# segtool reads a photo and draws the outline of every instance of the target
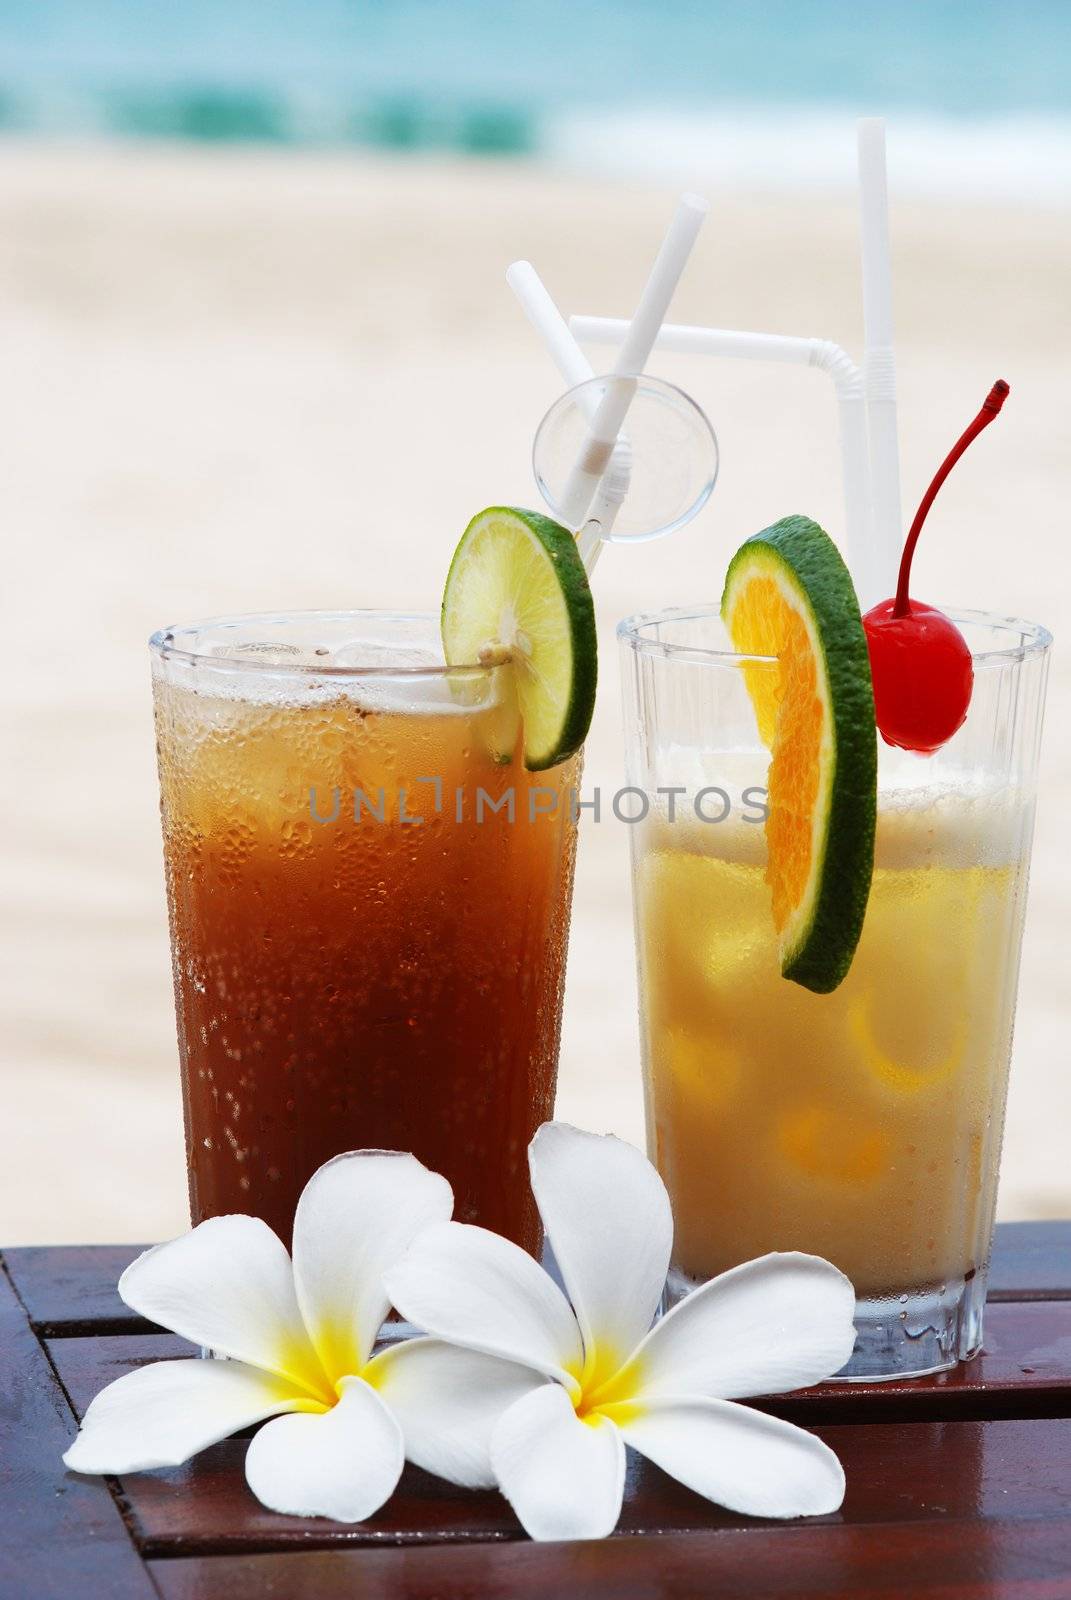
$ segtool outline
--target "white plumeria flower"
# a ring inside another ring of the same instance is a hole
[[[533,1189],[569,1298],[525,1251],[485,1229],[449,1222],[428,1226],[386,1278],[388,1293],[403,1315],[436,1337],[410,1375],[420,1383],[419,1402],[406,1406],[406,1449],[410,1460],[458,1483],[499,1485],[531,1538],[556,1540],[603,1537],[616,1527],[623,1498],[626,1442],[697,1493],[738,1512],[780,1518],[833,1512],[842,1503],[845,1476],[835,1454],[812,1434],[733,1400],[810,1385],[840,1370],[853,1350],[854,1291],[848,1279],[827,1261],[804,1254],[771,1254],[725,1273],[697,1289],[652,1328],[670,1261],[672,1218],[665,1185],[641,1153],[624,1142],[553,1123],[541,1127],[528,1152]]]
[[[453,1201],[449,1184],[409,1155],[371,1151],[342,1154],[318,1170],[301,1195],[294,1220],[293,1257],[263,1220],[234,1214],[206,1221],[181,1238],[143,1253],[122,1275],[118,1293],[133,1310],[228,1360],[187,1359],[158,1362],[119,1378],[94,1398],[64,1462],[77,1472],[118,1474],[180,1464],[201,1449],[251,1425],[275,1416],[251,1441],[246,1458],[246,1479],[261,1503],[278,1512],[359,1521],[373,1514],[393,1493],[404,1463],[402,1423],[430,1355],[449,1368],[455,1354],[429,1341],[410,1341],[412,1374],[401,1350],[372,1355],[375,1338],[389,1310],[383,1275],[424,1227],[450,1218]],[[391,1387],[399,1390],[399,1407],[392,1406]]]

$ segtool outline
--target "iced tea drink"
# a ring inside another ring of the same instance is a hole
[[[538,774],[495,757],[496,687],[491,669],[444,669],[434,625],[421,619],[355,613],[238,619],[159,634],[152,644],[165,854],[193,1221],[234,1210],[260,1215],[288,1242],[296,1199],[315,1168],[340,1151],[363,1147],[411,1150],[455,1188],[455,1217],[494,1229],[534,1250],[540,1238],[526,1170],[526,1144],[553,1108],[576,829],[570,796],[577,782],[579,758]]]

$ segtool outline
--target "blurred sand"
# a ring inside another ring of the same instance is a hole
[[[0,1166],[0,1238],[5,1242],[163,1238],[187,1224],[145,637],[158,625],[226,611],[323,605],[436,607],[448,553],[472,510],[494,500],[533,500],[527,454],[534,425],[559,386],[502,281],[509,259],[530,255],[565,308],[628,313],[673,201],[666,190],[600,186],[514,165],[461,165],[298,154],[56,150],[0,145],[0,330],[5,398],[0,489],[6,526],[3,839],[4,1160]],[[905,495],[910,504],[998,371],[1016,391],[998,430],[945,490],[915,571],[924,597],[1040,617],[1062,638],[1068,631],[1067,285],[1071,268],[1071,219],[1058,212],[906,204],[894,209]],[[603,680],[588,758],[588,783],[613,788],[621,765],[614,621],[630,610],[717,596],[726,558],[742,536],[792,509],[840,524],[835,422],[829,388],[817,373],[662,359],[657,370],[692,390],[711,413],[723,447],[722,483],[702,518],[673,541],[607,554],[598,574]],[[1064,944],[1071,855],[1060,843],[1063,807],[1071,796],[1071,686],[1066,656],[1055,656],[1001,1202],[1003,1216],[1071,1215],[1067,1138],[1071,1101],[1064,1032],[1071,1015]],[[850,197],[714,195],[714,211],[674,308],[681,319],[822,335],[859,349],[855,219]],[[559,1105],[562,1115],[642,1141],[626,828],[608,822],[584,831],[575,911]]]

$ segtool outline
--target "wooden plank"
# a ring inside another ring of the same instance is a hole
[[[93,1331],[116,1333],[143,1331],[154,1326],[135,1316],[120,1301],[114,1289],[121,1271],[145,1246],[22,1247],[3,1251],[3,1259],[37,1330],[51,1337],[79,1336]],[[1071,1220],[1030,1223],[1009,1223],[998,1225],[990,1289],[991,1302],[1071,1298]]]
[[[621,1536],[598,1543],[497,1545],[382,1551],[330,1551],[154,1561],[151,1566],[162,1600],[346,1600],[374,1596],[392,1600],[468,1600],[477,1596],[532,1600],[646,1600],[717,1595],[720,1600],[755,1600],[755,1596],[818,1600],[903,1600],[907,1594],[922,1600],[1067,1600],[1071,1595],[1071,1522],[995,1522],[984,1525],[936,1521],[878,1527],[791,1525],[762,1531],[737,1529],[656,1538],[642,1544]]]
[[[44,1346],[79,1419],[83,1416],[90,1402],[102,1387],[128,1372],[158,1360],[190,1357],[199,1353],[198,1347],[172,1334],[150,1334],[129,1334],[68,1337],[44,1340]]]
[[[800,1393],[757,1402],[761,1408],[808,1426],[818,1422],[896,1418],[900,1420],[952,1420],[1071,1416],[1071,1300],[1064,1301],[1000,1302],[986,1307],[984,1348],[975,1359],[948,1371],[904,1382],[828,1383]]]
[[[1071,1221],[1004,1222],[997,1227],[989,1283],[989,1301],[1052,1299],[1071,1299]]]
[[[998,1304],[987,1311],[986,1349],[977,1359],[948,1373],[902,1383],[825,1384],[816,1389],[756,1402],[762,1408],[806,1426],[866,1420],[984,1420],[1015,1417],[1071,1415],[1071,1302]],[[49,1353],[80,1416],[100,1387],[133,1367],[152,1360],[194,1353],[192,1346],[167,1334],[62,1338],[48,1341]]]
[[[123,1523],[106,1482],[68,1475],[59,1457],[75,1432],[71,1410],[8,1278],[0,1270],[0,1345],[4,1360],[3,1402],[0,1406],[0,1505],[4,1524],[0,1544],[0,1600],[71,1600],[72,1596],[107,1596],[109,1600],[149,1600],[157,1594]]]
[[[837,1521],[855,1525],[889,1522],[925,1523],[936,1516],[975,1521],[992,1516],[1008,1521],[1071,1515],[1071,1421],[849,1425],[817,1430],[836,1450],[845,1467],[849,1489]],[[508,1505],[497,1493],[462,1491],[409,1467],[397,1494],[375,1517],[359,1527],[281,1517],[258,1506],[241,1475],[246,1443],[235,1440],[219,1445],[178,1471],[128,1478],[122,1483],[131,1524],[143,1553],[171,1555],[340,1544],[404,1544],[484,1542],[517,1538],[521,1531]],[[758,1524],[710,1505],[640,1458],[631,1457],[621,1527],[624,1533],[652,1535]]]
[[[115,1288],[123,1269],[147,1247],[140,1245],[22,1247],[4,1250],[2,1260],[36,1331],[46,1337],[76,1336],[93,1332],[112,1333],[152,1331],[155,1326],[130,1311],[119,1298]]]
[[[850,1521],[925,1519],[933,1515],[982,1516],[1054,1515],[1068,1510],[1071,1479],[1071,1418],[977,1422],[904,1422],[879,1386],[866,1408],[867,1422],[843,1422],[817,1429],[838,1449],[850,1480],[844,1517]],[[189,1550],[251,1550],[310,1544],[493,1540],[516,1537],[518,1530],[508,1506],[495,1494],[465,1493],[414,1469],[407,1469],[401,1490],[379,1515],[360,1528],[280,1517],[259,1506],[245,1487],[242,1468],[246,1443],[237,1438],[215,1446],[181,1469],[124,1478],[122,1489],[130,1523],[142,1547],[150,1554],[179,1554]],[[742,1521],[711,1507],[642,1461],[632,1461],[623,1527],[633,1533],[657,1533],[724,1526]],[[83,1408],[102,1383],[166,1348],[157,1339],[56,1340],[48,1347],[76,1407]],[[1004,1307],[1005,1313],[1039,1319],[1065,1307]],[[792,1410],[801,1397],[782,1397],[781,1409]],[[858,1402],[850,1393],[845,1403],[856,1409],[840,1415],[857,1415]],[[1035,1374],[1043,1384],[1052,1384],[1051,1375]],[[1068,1391],[1057,1389],[1066,1408]]]

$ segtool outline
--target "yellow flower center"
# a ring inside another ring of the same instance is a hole
[[[578,1420],[594,1424],[610,1413],[608,1408],[614,1408],[614,1415],[631,1404],[638,1387],[639,1369],[634,1361],[622,1362],[607,1346],[591,1350],[585,1360],[583,1372],[574,1375],[579,1387],[579,1396],[573,1400]]]

